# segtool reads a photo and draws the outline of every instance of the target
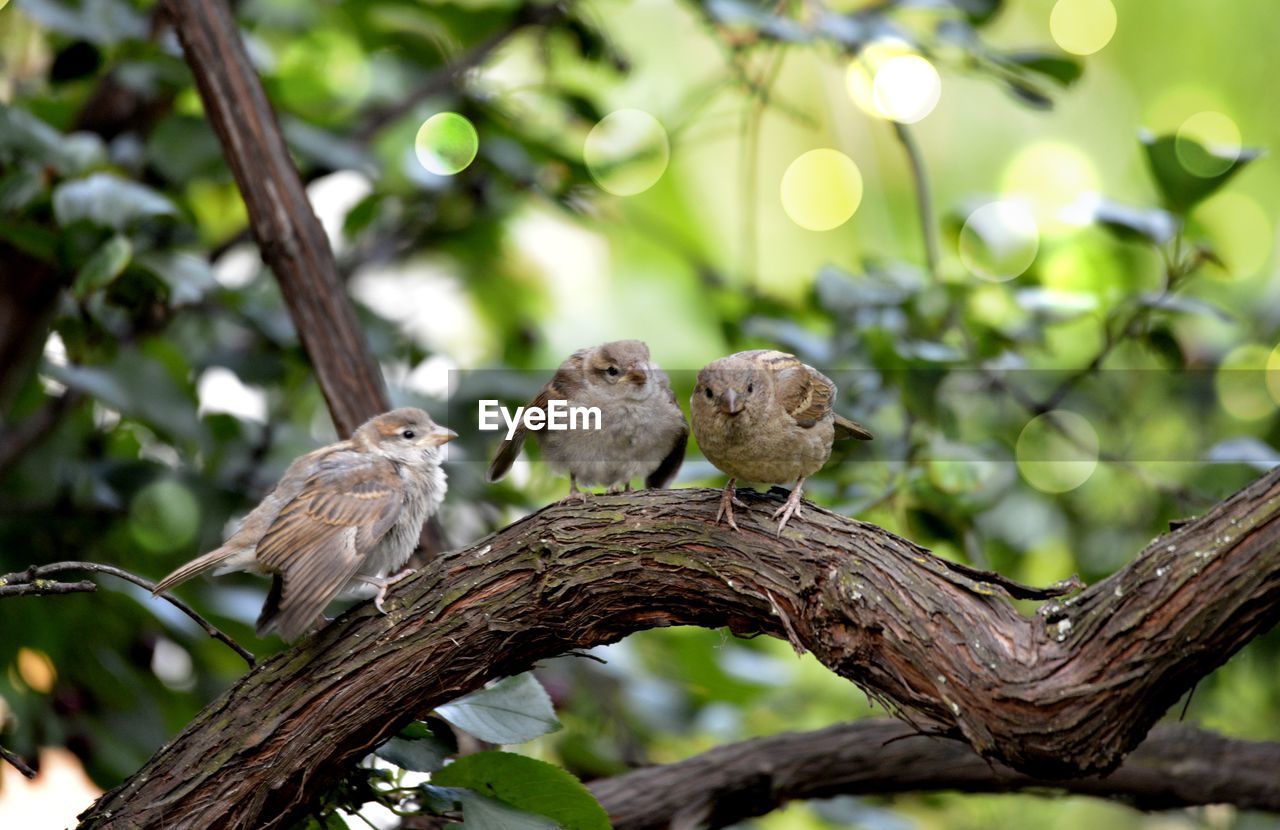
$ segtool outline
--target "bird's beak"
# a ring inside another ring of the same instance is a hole
[[[630,366],[625,376],[626,379],[637,385],[644,385],[648,379],[649,370],[647,364],[641,363],[637,363]]]
[[[437,426],[437,428],[427,435],[426,441],[430,446],[440,446],[453,440],[459,437],[457,433],[450,429],[443,427]]]
[[[728,389],[720,399],[720,407],[721,411],[728,415],[733,416],[739,414],[742,410],[742,405],[738,395],[733,389]]]

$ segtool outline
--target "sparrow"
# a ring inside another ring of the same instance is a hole
[[[780,535],[788,520],[799,511],[802,488],[806,478],[819,470],[830,457],[833,441],[848,438],[873,439],[867,428],[832,411],[836,388],[831,379],[789,354],[771,350],[755,350],[736,353],[709,363],[698,374],[691,402],[691,419],[696,440],[706,458],[729,476],[716,517],[717,525],[724,516],[732,528],[738,530],[733,513],[733,505],[745,506],[734,497],[736,479],[773,484],[796,483],[785,503],[771,516],[779,520],[776,534]]]
[[[576,351],[565,361],[525,410],[545,409],[549,401],[564,400],[570,406],[596,407],[600,410],[599,429],[535,430],[544,458],[557,473],[569,473],[571,498],[587,499],[578,485],[607,486],[610,493],[631,489],[631,479],[643,477],[646,487],[664,488],[675,476],[683,460],[689,429],[664,371],[651,361],[648,346],[640,340],[620,340]],[[522,447],[526,431],[522,421],[510,438],[501,443],[486,476],[491,483],[507,473]]]
[[[423,522],[437,510],[446,492],[446,477],[441,465],[441,446],[457,437],[456,432],[435,424],[427,413],[417,408],[400,408],[375,416],[356,429],[351,438],[321,448],[295,459],[271,492],[249,513],[238,530],[220,547],[175,570],[155,585],[153,596],[208,570],[218,575],[239,571],[269,576],[273,581],[256,627],[261,637],[276,629],[287,642],[302,636],[334,598],[367,598],[373,592],[378,609],[386,613],[382,604],[387,588],[410,574],[404,567],[417,543]]]

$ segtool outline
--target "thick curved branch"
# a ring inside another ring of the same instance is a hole
[[[767,511],[779,504],[777,495],[749,496],[736,533],[713,523],[718,490],[653,491],[596,498],[585,506],[555,504],[471,546],[439,557],[393,593],[386,616],[365,603],[281,656],[258,667],[208,708],[125,784],[104,796],[85,814],[83,827],[202,826],[201,816],[216,815],[219,827],[281,827],[300,813],[370,749],[409,721],[495,677],[518,673],[544,657],[616,640],[637,630],[670,625],[727,626],[736,633],[788,637],[924,730],[964,737],[982,756],[1038,778],[1108,772],[1132,749],[1176,698],[1280,617],[1280,474],[1278,468],[1189,524],[1153,542],[1124,570],[1068,600],[1052,600],[1032,619],[1019,614],[1003,589],[881,529],[811,506],[777,539]]]
[[[911,727],[893,720],[877,719],[838,725],[813,732],[781,734],[720,747],[676,763],[641,769],[588,785],[609,814],[613,830],[659,830],[670,827],[719,828],[765,814],[793,800],[947,790],[971,793],[1003,793],[1045,790],[1116,799],[1148,811],[1227,802],[1241,808],[1280,812],[1280,744],[1233,740],[1190,727],[1160,726],[1109,775],[1059,780],[1035,778],[985,760],[963,742],[917,735]]]

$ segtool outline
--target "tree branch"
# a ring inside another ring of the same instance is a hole
[[[87,581],[72,583],[63,583],[45,579],[46,575],[70,571],[82,571],[107,574],[128,581],[149,591],[154,590],[155,582],[114,566],[92,562],[66,561],[30,567],[22,571],[0,576],[0,596],[32,594],[57,594],[96,590],[95,582]],[[251,669],[256,663],[254,655],[203,617],[183,601],[166,593],[159,598],[169,602],[193,620],[210,636],[226,644],[246,660]]]
[[[691,489],[602,496],[583,506],[555,504],[465,549],[442,555],[394,591],[386,616],[366,603],[251,673],[203,712],[126,783],[101,798],[83,817],[83,827],[183,826],[215,805],[222,827],[281,827],[326,791],[355,761],[410,720],[485,683],[571,649],[613,642],[637,630],[670,625],[726,626],[736,633],[793,636],[822,662],[925,731],[963,737],[984,757],[1038,778],[1077,776],[1113,770],[1179,695],[1280,618],[1280,473],[1278,468],[1185,526],[1152,542],[1128,567],[1070,599],[1049,601],[1032,619],[1019,614],[1004,589],[883,530],[810,505],[780,539],[764,511],[778,505],[778,495],[747,495],[738,533],[712,523],[720,491]]]
[[[341,283],[327,237],[308,200],[270,104],[241,41],[226,0],[165,0],[164,6],[181,41],[209,119],[216,132],[248,210],[253,235],[276,278],[339,432],[347,434],[369,417],[387,409],[387,399],[380,372]]]
[[[1160,726],[1110,775],[1058,780],[1031,777],[983,759],[963,742],[917,735],[908,725],[883,718],[838,725],[813,732],[781,734],[720,747],[680,762],[641,769],[588,784],[608,813],[613,830],[659,830],[670,827],[719,828],[765,814],[792,800],[829,798],[841,795],[881,795],[922,791],[954,790],[969,793],[1001,793],[1049,790],[1121,800],[1140,809],[1155,810],[1226,802],[1244,809],[1280,811],[1280,744],[1234,740],[1189,727]]]

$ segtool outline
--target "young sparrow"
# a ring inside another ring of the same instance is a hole
[[[563,362],[555,374],[525,410],[545,409],[550,400],[564,400],[570,406],[597,407],[600,412],[600,429],[534,430],[544,458],[556,472],[570,474],[570,497],[586,498],[577,485],[608,486],[610,492],[631,489],[631,480],[642,476],[647,487],[665,487],[674,477],[682,463],[689,430],[664,371],[651,361],[647,344],[637,340],[621,340],[577,351]],[[487,479],[495,482],[507,472],[520,451],[526,431],[522,423],[510,439],[503,441],[489,469]]]
[[[358,427],[350,439],[323,447],[294,460],[276,486],[223,545],[174,571],[154,586],[155,595],[210,569],[216,575],[242,570],[272,577],[272,586],[256,626],[260,637],[275,629],[289,642],[304,634],[332,599],[375,595],[379,611],[387,588],[410,573],[402,569],[416,546],[423,522],[437,510],[446,492],[446,476],[441,467],[440,447],[458,435],[436,424],[426,412],[415,408],[401,408],[376,416]]]
[[[827,377],[790,354],[769,350],[740,352],[710,363],[699,372],[690,405],[694,435],[705,457],[729,476],[715,521],[727,516],[728,524],[737,531],[733,510],[735,486],[736,479],[775,484],[797,482],[783,506],[772,515],[780,519],[777,530],[779,536],[791,516],[798,512],[804,480],[822,467],[830,456],[833,441],[852,437],[868,441],[873,437],[866,428],[831,411],[837,387]]]

